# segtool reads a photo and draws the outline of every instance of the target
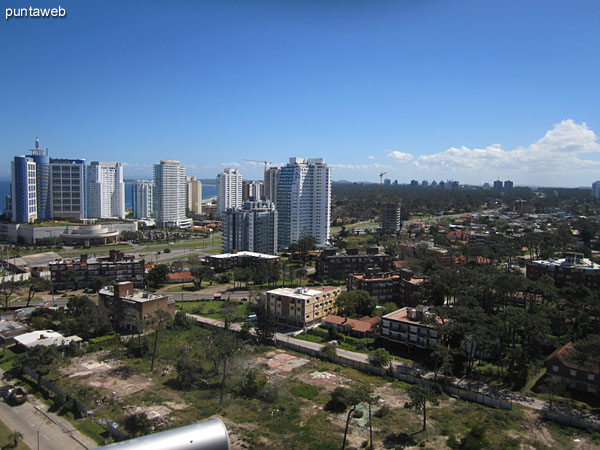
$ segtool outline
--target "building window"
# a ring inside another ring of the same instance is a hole
[[[588,373],[587,378],[590,381],[594,381],[595,377],[595,375],[593,374],[589,374]]]
[[[575,377],[577,376],[577,371],[572,369],[570,371],[570,376]]]
[[[558,372],[559,371],[559,367],[557,365],[553,365],[552,367],[552,371],[554,372]]]

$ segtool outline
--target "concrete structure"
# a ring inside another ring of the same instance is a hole
[[[402,227],[401,214],[401,202],[387,202],[383,204],[382,219],[382,232],[386,234],[392,234],[396,233],[400,231]]]
[[[123,180],[123,169],[121,163],[117,162],[104,162],[92,161],[87,167],[87,217],[96,218],[125,218],[125,186]]]
[[[51,218],[59,218],[81,220],[86,217],[86,197],[85,193],[86,181],[85,159],[68,159],[50,158],[50,178]]]
[[[331,278],[336,279],[345,279],[350,273],[362,273],[371,268],[384,272],[390,269],[392,260],[390,256],[384,253],[380,253],[378,247],[367,248],[367,253],[359,253],[357,249],[347,249],[345,253],[338,253],[334,250],[324,250],[316,264],[316,270],[317,276],[323,279]]]
[[[113,243],[116,243],[119,233],[99,224],[92,225],[89,225],[63,233],[59,238],[68,245],[77,246],[88,248],[94,245],[105,245]]]
[[[4,240],[15,243],[20,242],[27,244],[34,244],[37,240],[47,238],[56,238],[59,240],[65,235],[71,234],[76,230],[81,230],[83,235],[83,230],[90,225],[74,223],[70,224],[50,225],[17,224],[9,223],[0,223],[0,240]],[[105,223],[101,225],[101,228],[118,234],[124,231],[138,231],[137,222],[125,222]]]
[[[218,174],[216,180],[217,204],[217,217],[222,217],[225,211],[231,208],[238,208],[242,206],[242,176],[237,169],[231,168],[226,168],[223,172]]]
[[[242,251],[240,252],[205,256],[205,259],[210,266],[214,268],[215,271],[220,272],[236,267],[253,267],[262,262],[273,264],[278,263],[280,259],[277,255],[264,254],[246,251]]]
[[[24,349],[30,349],[37,346],[61,346],[68,345],[72,343],[79,344],[83,339],[76,335],[65,337],[61,333],[51,330],[38,330],[32,332],[19,335],[14,337],[14,340],[17,345]]]
[[[231,208],[225,211],[223,215],[223,236],[222,245],[224,253],[229,253],[233,251],[247,251],[260,253],[277,254],[277,212],[273,203],[269,201],[246,201],[243,206],[243,209],[235,209]]]
[[[371,269],[363,273],[350,274],[347,279],[347,291],[361,290],[367,292],[378,301],[379,305],[388,302],[393,302],[400,305],[400,298],[402,278],[400,275],[392,272],[381,272]]]
[[[92,257],[85,254],[76,259],[65,260],[59,259],[49,264],[53,284],[56,289],[69,289],[73,288],[92,287],[102,279],[106,282],[123,281],[132,281],[136,287],[143,287],[145,272],[145,259],[136,258],[132,255],[126,255],[116,250],[111,250],[109,256],[101,257]]]
[[[11,191],[12,207],[11,218],[13,222],[24,223],[33,222],[37,217],[37,200],[36,177],[36,165],[32,158],[25,156],[15,156],[11,164]]]
[[[556,380],[563,380],[568,388],[597,396],[600,392],[600,368],[597,364],[589,363],[583,364],[580,356],[573,343],[570,342],[553,352],[545,361],[546,371],[546,375]]]
[[[323,247],[329,242],[330,234],[331,170],[322,158],[290,158],[289,163],[282,167],[279,177],[277,195],[278,225],[278,248],[285,249],[303,237],[311,236],[315,238],[317,246]]]
[[[154,216],[153,202],[154,182],[153,180],[136,180],[133,184],[132,202],[133,204],[133,217],[139,219],[146,218],[150,218]]]
[[[536,280],[544,275],[548,275],[554,279],[557,287],[573,285],[582,285],[592,289],[596,289],[600,287],[600,265],[586,258],[581,253],[565,252],[564,258],[532,261],[526,265],[526,277],[532,280]]]
[[[244,181],[242,183],[242,201],[244,202],[250,199],[259,200],[263,197],[263,181],[252,181],[248,182]]]
[[[414,308],[404,307],[382,317],[382,337],[389,341],[422,348],[433,348],[439,341],[439,337],[437,332],[432,324],[425,321],[436,320],[435,314],[429,312],[429,308],[421,305]]]
[[[168,313],[171,317],[175,317],[175,301],[161,294],[135,289],[133,283],[129,282],[121,282],[111,286],[106,286],[99,291],[99,297],[109,312],[114,328],[130,332],[144,332],[153,328],[148,320],[154,317],[156,312],[161,311]]]
[[[39,278],[50,279],[51,275],[50,270],[50,263],[60,259],[60,255],[54,252],[43,252],[10,259],[2,261],[2,265],[11,271],[19,273],[30,273]]]
[[[193,214],[198,215],[202,214],[202,183],[196,179],[196,177],[190,176],[186,178],[186,195],[187,209]]]
[[[341,288],[328,286],[316,289],[309,289],[301,287],[293,289],[289,288],[279,288],[265,292],[265,299],[268,311],[275,316],[279,322],[303,328],[320,324],[322,319],[330,314],[335,313],[336,309],[335,300],[341,291]]]
[[[280,171],[280,169],[276,167],[270,167],[265,170],[264,174],[263,195],[266,199],[272,202],[277,206],[277,193]]]
[[[4,346],[8,346],[13,344],[16,342],[14,338],[18,336],[22,335],[28,332],[28,329],[21,323],[10,320],[0,320],[0,344]]]
[[[154,165],[154,210],[157,226],[165,228],[172,227],[186,227],[192,225],[192,219],[186,218],[186,187],[185,166],[181,165],[179,161],[167,160],[161,160],[159,164]]]

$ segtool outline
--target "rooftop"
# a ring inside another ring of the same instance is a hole
[[[150,292],[139,289],[134,289],[133,294],[122,296],[121,299],[126,300],[137,302],[141,303],[151,301],[165,297],[165,295]],[[111,285],[102,288],[99,292],[100,295],[114,296],[114,287]]]
[[[278,256],[247,251],[242,251],[235,253],[228,253],[222,254],[210,255],[211,258],[216,258],[221,259],[241,257],[245,256],[250,257],[267,259],[278,258]]]
[[[273,290],[267,291],[267,293],[300,299],[309,299],[315,296],[323,293],[332,291],[338,288],[328,286],[322,288],[319,290],[314,289],[298,288],[278,288]]]

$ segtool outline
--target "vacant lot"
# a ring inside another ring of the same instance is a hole
[[[54,377],[57,383],[96,410],[93,415],[96,420],[105,417],[122,424],[128,414],[143,412],[154,421],[156,430],[172,428],[218,416],[224,420],[230,430],[233,449],[297,449],[324,450],[341,448],[347,412],[335,413],[324,410],[333,390],[338,387],[353,389],[360,385],[368,386],[376,397],[372,405],[372,425],[375,448],[419,448],[442,449],[449,448],[448,441],[460,441],[476,424],[483,424],[488,449],[538,449],[599,448],[600,437],[542,421],[537,413],[517,407],[510,411],[497,410],[447,397],[440,398],[440,404],[429,409],[427,430],[422,433],[422,415],[403,407],[409,399],[405,383],[369,375],[301,354],[244,342],[229,361],[224,401],[220,403],[221,367],[210,358],[216,344],[210,331],[193,325],[189,330],[164,330],[159,333],[157,357],[154,370],[150,371],[152,348],[142,357],[128,356],[125,347],[87,354],[64,362]],[[358,405],[363,416],[350,419],[347,447],[360,448],[369,437],[368,406]],[[183,360],[194,362],[201,379],[194,389],[182,390],[177,381],[178,365]],[[148,340],[152,344],[154,336],[132,338]]]

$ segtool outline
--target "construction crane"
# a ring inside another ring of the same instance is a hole
[[[389,172],[383,172],[379,174],[380,180],[380,185],[384,184],[383,183],[383,176],[387,174]]]
[[[263,163],[264,165],[264,170],[266,173],[266,169],[267,165],[271,164],[273,163],[269,161],[259,160],[255,160],[243,159],[246,161],[252,162]]]

